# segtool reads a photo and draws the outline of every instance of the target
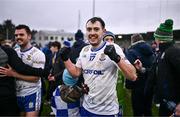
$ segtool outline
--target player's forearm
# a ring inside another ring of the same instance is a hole
[[[66,68],[73,77],[79,77],[81,73],[81,70],[75,66],[76,65],[72,63],[70,59],[68,59],[68,60],[64,62]]]
[[[22,74],[29,75],[39,76],[43,76],[44,74],[44,70],[40,68],[35,68],[31,67],[28,65],[24,64],[20,58],[18,56],[16,52],[17,51],[12,50],[8,50],[10,51],[10,54],[8,54],[10,63],[10,65],[13,69]]]
[[[13,76],[14,77],[18,79],[30,82],[37,82],[39,79],[39,77],[35,76],[29,76],[20,74],[16,72]]]
[[[127,79],[134,81],[135,81],[137,77],[136,70],[133,65],[129,64],[126,63],[125,60],[124,61],[123,59],[119,61],[118,64],[118,65]]]

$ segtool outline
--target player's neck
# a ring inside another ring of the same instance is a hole
[[[92,45],[92,49],[96,49],[103,45],[104,41],[101,40],[99,44],[97,45]]]
[[[29,43],[24,46],[21,46],[21,51],[25,51],[31,48],[33,46]]]
[[[102,41],[96,46],[92,46],[91,49],[92,51],[96,51],[101,49],[105,44],[105,43],[106,42]]]

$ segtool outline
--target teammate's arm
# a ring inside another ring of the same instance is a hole
[[[8,68],[2,67],[0,69],[0,73],[5,75],[8,76],[16,78],[22,80],[30,82],[37,82],[39,79],[39,77],[35,76],[30,76],[24,75],[19,73],[14,70],[9,66]]]
[[[27,75],[43,76],[44,76],[44,74],[48,73],[47,70],[48,72],[48,68],[45,72],[42,68],[33,68],[28,65],[24,64],[20,58],[18,56],[15,50],[11,48],[9,48],[3,47],[8,56],[8,61],[9,65],[19,73]]]

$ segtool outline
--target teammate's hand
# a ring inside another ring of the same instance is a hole
[[[134,67],[136,68],[137,73],[145,73],[146,72],[146,68],[144,66],[143,68],[142,62],[138,59],[136,59],[134,63]]]
[[[141,70],[143,66],[142,67],[142,62],[138,59],[136,59],[134,63],[134,65],[137,70]]]
[[[68,60],[70,55],[71,49],[70,47],[63,47],[60,51],[60,55],[63,61],[67,61]]]
[[[113,45],[107,45],[104,51],[105,54],[109,56],[109,58],[117,63],[121,60],[121,57],[117,54],[115,49]]]
[[[48,79],[50,81],[55,81],[55,77],[51,74],[49,74]]]

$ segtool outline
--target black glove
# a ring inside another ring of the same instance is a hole
[[[117,54],[115,49],[113,45],[107,45],[104,51],[105,54],[109,56],[109,58],[117,63],[121,60],[121,57]]]
[[[59,53],[63,61],[67,61],[68,60],[70,55],[71,49],[70,47],[63,47],[60,51],[60,53]]]

